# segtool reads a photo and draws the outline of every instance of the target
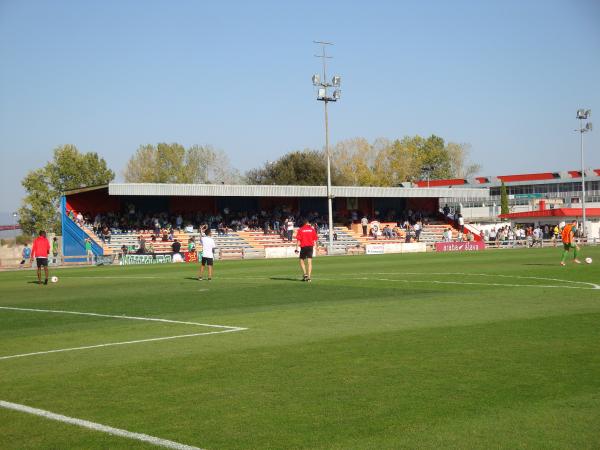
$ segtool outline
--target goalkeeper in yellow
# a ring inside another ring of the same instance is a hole
[[[573,262],[580,265],[580,261],[577,259],[579,247],[576,245],[574,237],[577,230],[577,220],[574,220],[570,223],[565,225],[561,233],[563,246],[563,252],[561,262],[560,261],[561,266],[565,266],[565,260],[571,248],[574,250],[573,257]]]

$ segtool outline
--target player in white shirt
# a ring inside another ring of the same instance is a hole
[[[212,279],[213,268],[214,254],[214,250],[216,247],[215,241],[211,236],[211,232],[210,228],[206,228],[205,235],[201,238],[202,250],[202,254],[201,265],[200,269],[199,280],[202,280],[205,266],[208,266],[208,280]]]

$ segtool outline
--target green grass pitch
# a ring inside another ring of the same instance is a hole
[[[60,282],[46,286],[34,284],[34,271],[0,272],[0,307],[67,311],[174,320],[180,323],[9,309],[0,309],[0,400],[19,404],[206,449],[272,449],[295,448],[340,449],[427,448],[600,448],[600,287],[600,248],[585,248],[582,255],[594,257],[594,264],[559,266],[560,248],[525,250],[492,250],[471,254],[424,254],[315,258],[312,284],[300,282],[297,260],[217,261],[213,281],[196,281],[198,265],[105,267],[52,270]],[[104,449],[157,448],[148,444],[0,407],[0,449]],[[80,347],[92,348],[52,353],[38,353]],[[171,339],[149,340],[190,334],[200,335]],[[247,329],[210,328],[206,324]],[[133,341],[145,341],[120,345],[95,346]]]

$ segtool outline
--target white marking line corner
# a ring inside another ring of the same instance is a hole
[[[217,331],[204,332],[153,338],[100,344],[67,348],[42,351],[4,356],[0,356],[0,360],[12,359],[45,354],[57,353],[98,348],[152,342],[171,340],[176,339],[227,333],[242,331],[248,330],[246,328],[221,325],[200,323],[156,318],[149,318],[133,316],[120,315],[112,315],[71,311],[38,309],[0,306],[0,310],[8,310],[30,312],[36,312],[60,314],[65,314],[112,318],[130,320],[135,320],[178,324],[216,328],[221,329]]]
[[[148,443],[161,447],[179,450],[203,450],[199,448],[183,444],[177,442],[156,437],[141,433],[132,432],[85,420],[54,413],[41,409],[34,408],[24,405],[0,400],[0,407],[42,417],[48,419],[77,426],[112,435],[126,438]]]

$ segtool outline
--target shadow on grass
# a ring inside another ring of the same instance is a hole
[[[529,266],[558,266],[558,264],[554,263],[525,263],[522,265]]]
[[[303,280],[296,277],[288,277],[276,276],[272,276],[274,277],[269,277],[269,279],[277,281],[285,281],[302,282]]]

